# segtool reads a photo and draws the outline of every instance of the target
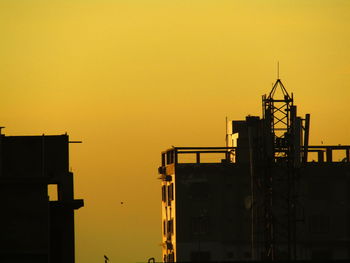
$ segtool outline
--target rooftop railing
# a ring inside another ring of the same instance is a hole
[[[234,163],[236,159],[236,152],[240,149],[236,147],[173,147],[163,152],[162,153],[162,167],[170,164],[187,163]],[[318,163],[326,162],[330,163],[333,162],[350,162],[350,145],[335,145],[331,146],[323,145],[316,146],[308,146],[306,151],[309,158],[306,158],[307,162],[320,162]],[[303,155],[304,151],[304,147],[300,147],[300,151]],[[338,161],[333,160],[337,158]]]
[[[203,163],[203,159],[209,155],[210,155],[209,159],[207,157],[206,160],[210,160],[205,162],[215,163],[228,162],[234,162],[234,158],[236,149],[236,147],[174,147],[162,152],[162,166],[175,163],[175,164],[180,163]],[[185,155],[193,158],[188,158],[180,159]]]

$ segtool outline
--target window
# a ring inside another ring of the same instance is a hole
[[[166,229],[167,231],[166,224],[166,220],[163,220],[163,235],[166,236]]]
[[[173,234],[173,229],[174,231],[173,226],[173,219],[172,219],[168,221],[167,226],[167,232]]]
[[[174,200],[174,185],[172,182],[168,187],[168,205],[171,205],[171,201]]]
[[[168,261],[166,262],[174,262],[175,256],[174,258],[174,253],[170,253],[169,255],[168,253]]]
[[[162,201],[165,202],[166,202],[166,185],[163,185],[162,188]]]

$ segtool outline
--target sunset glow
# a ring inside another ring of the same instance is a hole
[[[171,146],[225,146],[225,118],[242,119],[247,115],[261,115],[261,95],[269,92],[277,77],[277,62],[280,62],[280,77],[287,90],[294,93],[294,100],[300,115],[311,114],[310,144],[350,144],[350,114],[349,110],[350,92],[350,2],[342,0],[327,1],[275,0],[260,1],[156,0],[88,0],[20,1],[0,0],[0,77],[1,113],[0,126],[6,126],[5,135],[60,134],[67,132],[72,140],[82,140],[83,144],[71,144],[70,149],[70,164],[75,175],[75,197],[85,199],[85,207],[76,212],[76,263],[103,262],[103,255],[108,255],[110,262],[141,262],[153,257],[161,261],[161,194],[157,171],[160,161],[160,152]]]

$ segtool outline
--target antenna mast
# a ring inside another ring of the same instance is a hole
[[[296,211],[297,195],[296,191],[297,175],[297,165],[300,161],[300,135],[301,119],[296,116],[296,107],[293,103],[293,94],[289,95],[283,84],[279,78],[279,61],[277,67],[277,79],[272,89],[268,95],[264,95],[262,99],[263,113],[263,132],[260,143],[261,147],[261,152],[258,165],[258,171],[253,180],[254,188],[252,195],[257,206],[253,220],[253,224],[257,224],[254,228],[257,244],[257,251],[252,251],[256,254],[262,255],[262,260],[296,260]]]

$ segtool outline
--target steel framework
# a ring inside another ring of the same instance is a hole
[[[296,211],[297,197],[296,186],[298,177],[297,164],[300,160],[300,147],[301,119],[296,117],[296,106],[293,105],[293,94],[290,96],[279,78],[277,80],[268,96],[264,95],[262,98],[263,118],[259,131],[258,140],[255,140],[255,160],[251,160],[254,171],[252,174],[252,194],[255,206],[252,212],[252,251],[253,259],[274,260],[291,260],[296,259]]]

